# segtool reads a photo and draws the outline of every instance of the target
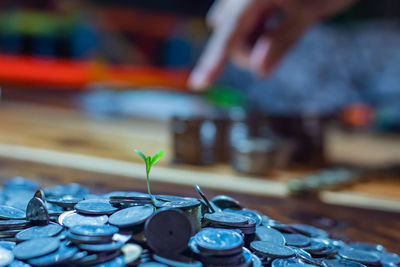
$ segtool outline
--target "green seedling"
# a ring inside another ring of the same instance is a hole
[[[156,152],[153,157],[148,156],[144,155],[145,154],[140,151],[135,149],[134,151],[144,160],[146,168],[146,172],[147,184],[148,193],[150,197],[154,207],[156,207],[155,202],[155,200],[152,194],[151,194],[149,178],[149,174],[152,166],[157,162],[160,160],[164,153],[164,150],[162,149]]]

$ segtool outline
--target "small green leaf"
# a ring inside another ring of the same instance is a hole
[[[157,151],[151,160],[151,167],[157,162],[160,160],[164,153],[164,150],[162,149],[158,151]]]
[[[145,154],[140,151],[136,149],[134,150],[145,162],[146,164],[146,156],[144,155]]]
[[[151,158],[152,157],[148,156],[145,161],[146,165],[146,170],[147,176],[149,175],[151,167]]]

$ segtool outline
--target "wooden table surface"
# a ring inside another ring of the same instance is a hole
[[[147,153],[153,153],[163,147],[166,151],[165,156],[153,173],[153,180],[187,184],[199,183],[205,186],[253,194],[264,195],[286,196],[288,192],[285,182],[290,178],[306,174],[309,170],[293,170],[275,171],[267,177],[251,177],[235,173],[228,165],[217,165],[202,167],[180,165],[176,166],[170,165],[172,148],[168,122],[146,120],[133,117],[113,117],[95,116],[72,109],[63,107],[6,100],[0,104],[0,156],[18,159],[28,158],[32,161],[65,165],[76,168],[101,171],[111,174],[121,174],[138,178],[144,178],[141,160],[133,151],[134,147]],[[324,202],[360,206],[365,206],[400,211],[400,179],[396,177],[386,177],[378,175],[373,179],[343,187],[339,192],[323,190],[320,195]],[[387,138],[380,142],[385,150],[379,151],[379,144],[367,137],[356,138],[351,136],[347,138],[344,134],[334,130],[330,134],[327,150],[330,157],[337,161],[357,161],[371,166],[372,162],[381,165],[398,159],[400,141]],[[372,145],[374,153],[365,153]],[[348,139],[361,140],[348,142]]]
[[[139,159],[133,152],[134,147],[151,153],[162,147],[167,151],[166,156],[152,172],[152,190],[156,193],[166,193],[179,195],[196,196],[192,184],[199,183],[209,197],[222,193],[230,195],[241,201],[247,207],[256,209],[275,219],[285,222],[297,222],[308,223],[329,230],[335,237],[383,244],[391,251],[400,252],[400,182],[398,178],[383,177],[347,187],[338,192],[325,191],[321,199],[302,199],[288,197],[285,181],[288,177],[299,175],[299,171],[279,171],[268,177],[261,178],[237,175],[227,166],[196,167],[192,166],[170,166],[171,146],[167,122],[142,120],[137,118],[115,118],[93,117],[73,109],[17,101],[13,99],[0,103],[0,178],[4,179],[14,176],[23,176],[35,179],[44,185],[69,182],[78,182],[89,186],[96,191],[125,190],[134,190],[145,191],[144,168]],[[366,157],[364,149],[369,137],[365,136],[352,145],[360,146],[363,161],[369,163],[373,162],[381,164],[399,159],[398,140],[391,137],[383,139],[383,147],[388,150],[384,157]],[[340,154],[345,154],[345,148],[351,146],[343,134],[331,131],[331,138],[334,142],[345,143],[342,147],[337,144],[329,149],[332,157],[341,161]],[[371,208],[361,208],[349,207],[354,203],[358,206],[368,206]],[[379,147],[375,152],[379,153],[380,146],[369,140],[373,147]],[[350,148],[353,157],[355,152]]]

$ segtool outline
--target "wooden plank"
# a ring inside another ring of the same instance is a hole
[[[51,165],[52,166],[58,166],[106,174],[122,176],[131,179],[146,180],[143,164],[71,153],[0,143],[0,157]],[[288,190],[285,184],[280,182],[247,176],[233,176],[202,171],[191,171],[162,166],[158,166],[151,172],[151,180],[171,184],[176,184],[192,186],[196,184],[209,188],[232,192],[236,192],[266,196],[284,197],[288,196]],[[400,201],[396,199],[389,199],[381,197],[360,195],[352,192],[345,193],[324,191],[320,193],[322,201],[328,203],[365,208],[373,208],[381,210],[396,212],[400,212]]]
[[[344,162],[357,165],[371,167],[373,166],[378,167],[394,164],[398,164],[400,161],[400,139],[398,135],[390,134],[377,134],[379,133],[372,134],[369,132],[346,132],[332,126],[327,133],[327,138],[328,142],[326,143],[328,158],[334,162]]]
[[[0,156],[8,158],[65,167],[103,173],[128,177],[132,179],[146,179],[145,172],[143,164],[84,155],[73,153],[64,152],[6,144],[0,142]],[[151,180],[161,182],[188,185],[197,184],[211,188],[229,190],[227,191],[239,192],[262,195],[283,196],[287,195],[287,189],[285,185],[281,183],[264,179],[259,179],[252,177],[238,177],[201,171],[196,172],[160,166],[158,166],[151,171]]]
[[[321,191],[319,196],[323,202],[332,204],[349,206],[362,208],[375,209],[396,212],[400,212],[400,202],[398,199],[394,199],[376,196],[364,194],[357,193],[349,191],[342,191],[338,192],[330,191]]]

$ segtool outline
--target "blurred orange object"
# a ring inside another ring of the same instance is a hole
[[[142,66],[110,65],[103,65],[99,63],[91,61],[77,61],[65,59],[44,58],[40,58],[24,56],[18,56],[0,55],[0,83],[7,84],[30,86],[44,86],[53,87],[56,89],[86,89],[88,84],[99,82],[107,84],[124,84],[125,88],[130,87],[153,86],[167,87],[181,89],[185,89],[188,71],[180,69],[163,69],[155,67]]]
[[[370,106],[368,104],[362,103],[353,103],[343,108],[341,112],[340,113],[340,121],[345,125],[349,127],[359,128],[363,128],[367,127],[371,125],[373,120],[374,109]]]

